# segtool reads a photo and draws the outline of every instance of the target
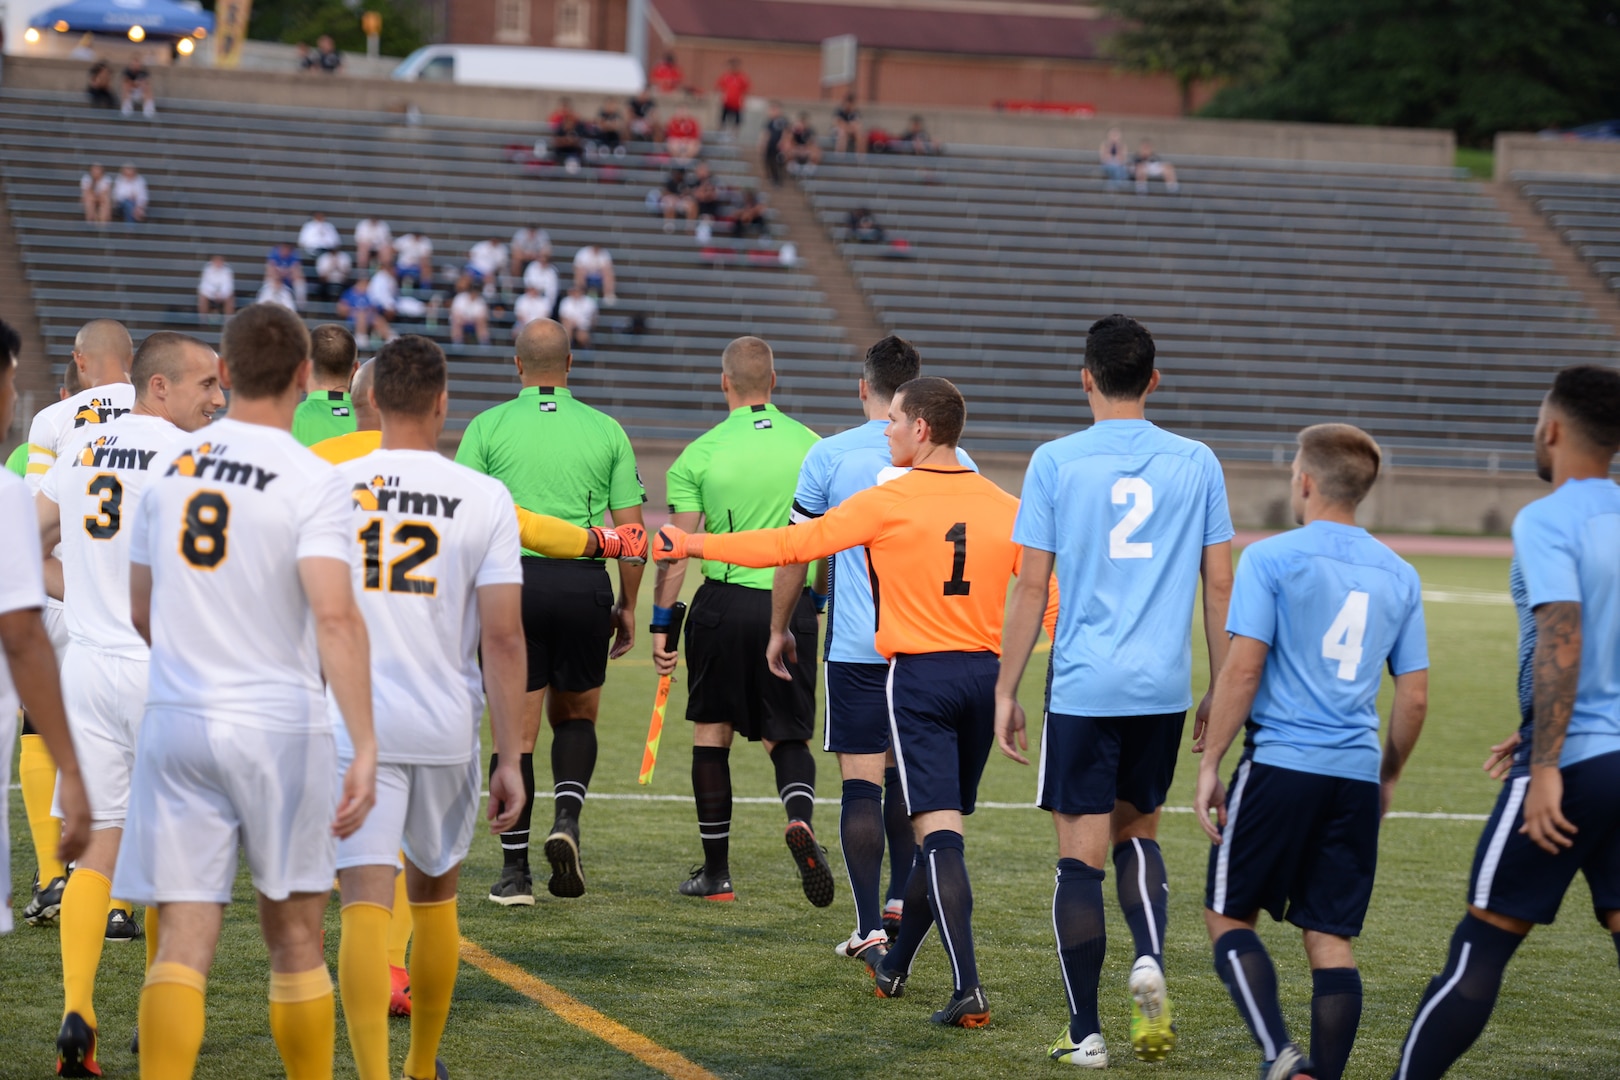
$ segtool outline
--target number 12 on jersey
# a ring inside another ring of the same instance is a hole
[[[1369,593],[1362,591],[1351,591],[1322,640],[1322,655],[1324,659],[1337,662],[1337,679],[1345,681],[1353,681],[1363,656],[1363,643],[1369,611]]]

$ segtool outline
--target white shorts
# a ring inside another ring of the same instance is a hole
[[[0,694],[0,816],[0,822],[9,823],[9,800],[13,746],[16,738],[18,701],[12,696]],[[9,832],[8,828],[0,828],[0,892],[0,935],[9,934],[13,928]]]
[[[467,763],[454,765],[379,763],[376,784],[376,802],[359,831],[337,843],[337,865],[339,869],[372,865],[398,866],[398,854],[402,847],[412,863],[431,878],[443,875],[466,859],[476,827],[483,774],[479,757],[476,753]],[[339,775],[348,768],[349,760],[340,761]]]
[[[1146,175],[1150,178],[1160,178],[1164,176],[1165,167],[1163,162],[1155,161],[1143,163],[1145,164]]]
[[[240,844],[257,891],[272,900],[284,900],[292,893],[327,893],[336,870],[336,850],[331,825],[339,797],[334,740],[329,730],[295,733],[270,731],[157,707],[146,711],[137,748],[126,826],[114,875],[113,894],[134,903],[199,902],[227,903],[231,900]]]
[[[59,671],[63,665],[70,638],[65,615],[65,609],[60,602],[48,599],[42,613],[42,617],[48,637],[55,653]]]
[[[144,713],[149,663],[109,654],[79,643],[71,643],[62,666],[62,691],[73,742],[90,805],[93,829],[122,828],[125,822],[136,742]],[[53,794],[52,816],[62,818],[61,809]]]

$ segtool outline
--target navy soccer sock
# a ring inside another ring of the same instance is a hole
[[[935,919],[928,895],[928,877],[921,848],[914,845],[913,865],[907,876],[908,882],[904,898],[904,912],[896,939],[891,945],[883,964],[887,971],[898,974],[909,974],[915,957]]]
[[[889,853],[890,879],[884,901],[903,900],[915,855],[916,845],[911,821],[898,768],[889,766],[885,772],[884,795],[884,824]]]
[[[1618,955],[1620,953],[1620,933],[1615,933],[1612,935]]]
[[[1311,1074],[1315,1080],[1341,1080],[1356,1037],[1362,1011],[1363,993],[1362,981],[1358,969],[1351,967],[1313,970],[1313,993],[1311,1007]]]
[[[1427,986],[1401,1053],[1396,1080],[1438,1080],[1481,1034],[1495,1005],[1505,967],[1524,938],[1469,915],[1463,917],[1452,938],[1446,967]]]
[[[1269,955],[1255,932],[1246,928],[1227,932],[1214,944],[1215,969],[1261,1050],[1264,1060],[1271,1061],[1291,1042],[1279,1005],[1276,973]]]
[[[779,794],[790,822],[796,820],[811,824],[814,810],[816,767],[814,757],[805,741],[800,740],[778,743],[771,752]]]
[[[732,788],[729,767],[729,748],[719,747],[693,746],[692,781],[706,870],[711,877],[729,877],[729,836],[732,812]]]
[[[843,781],[841,802],[840,841],[857,916],[857,932],[862,938],[881,929],[881,907],[879,897],[884,845],[884,827],[882,807],[882,789],[870,781],[852,779]]]
[[[1166,868],[1159,846],[1155,840],[1134,838],[1115,845],[1113,855],[1119,903],[1134,940],[1136,957],[1150,956],[1163,968],[1164,937],[1169,895]]]
[[[953,969],[955,996],[959,997],[979,985],[971,925],[973,899],[965,861],[965,849],[963,835],[947,830],[936,830],[923,839],[923,867],[928,879],[928,897]]]
[[[528,854],[535,786],[532,754],[525,753],[521,756],[519,765],[526,798],[525,804],[511,831],[502,833],[500,837],[503,851],[503,865],[507,868],[518,868],[527,870],[529,866]],[[490,758],[490,773],[492,776],[498,764],[498,754],[492,754]]]
[[[554,725],[551,749],[551,759],[554,782],[554,811],[557,825],[577,834],[579,818],[596,762],[598,745],[595,724],[587,719],[572,719]]]
[[[1061,972],[1068,1001],[1070,1039],[1077,1043],[1101,1030],[1098,1006],[1100,976],[1106,951],[1106,931],[1102,885],[1105,875],[1102,870],[1075,859],[1063,858],[1058,861],[1053,906],[1053,920]]]

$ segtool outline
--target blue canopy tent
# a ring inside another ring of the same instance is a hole
[[[71,0],[67,3],[41,11],[30,20],[30,26],[39,29],[55,29],[65,32],[91,32],[107,34],[125,34],[135,25],[143,28],[147,37],[164,38],[201,37],[214,32],[214,16],[197,5],[171,0]]]

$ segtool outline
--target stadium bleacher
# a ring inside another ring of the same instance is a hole
[[[1515,172],[1511,179],[1577,252],[1589,262],[1611,289],[1620,291],[1620,177],[1611,177],[1530,172]]]

